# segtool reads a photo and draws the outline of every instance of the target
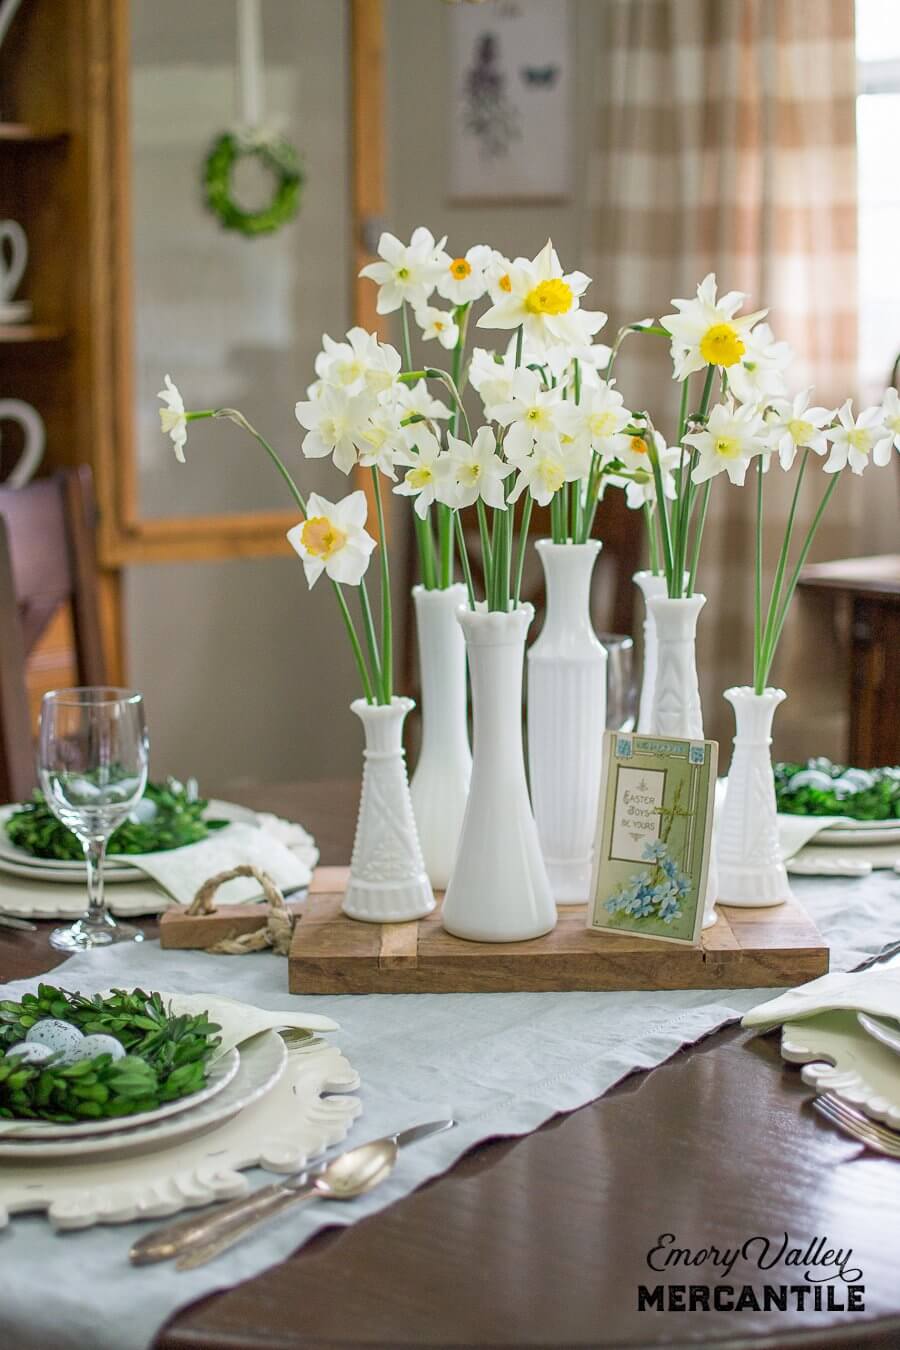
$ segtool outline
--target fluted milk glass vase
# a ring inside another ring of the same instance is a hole
[[[607,704],[607,652],[595,635],[590,618],[590,582],[601,543],[594,539],[582,544],[558,544],[542,538],[535,545],[545,573],[547,597],[546,616],[541,633],[528,652],[528,692],[527,715],[530,787],[534,814],[549,879],[557,904],[582,903],[589,897]]]
[[[736,732],[720,828],[717,835],[720,897],[723,903],[736,906],[776,906],[791,898],[792,894],[779,846],[774,778],[771,756],[771,730],[775,711],[786,696],[781,689],[767,688],[759,695],[748,685],[726,689],[724,696],[735,710]]]

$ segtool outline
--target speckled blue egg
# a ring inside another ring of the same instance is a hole
[[[42,1044],[60,1055],[59,1063],[71,1063],[80,1056],[80,1048],[84,1037],[80,1030],[71,1024],[59,1019],[43,1019],[30,1028],[26,1036],[26,1042]]]
[[[20,1056],[26,1064],[40,1064],[51,1058],[54,1053],[51,1048],[39,1042],[23,1042],[10,1047],[5,1053],[6,1057]]]
[[[126,1052],[123,1046],[115,1037],[105,1034],[95,1034],[84,1037],[78,1048],[78,1059],[92,1059],[102,1054],[110,1054],[114,1061],[123,1058]]]

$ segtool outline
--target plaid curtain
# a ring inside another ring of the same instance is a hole
[[[720,289],[748,292],[748,310],[768,305],[774,335],[791,343],[796,358],[787,375],[793,387],[816,386],[815,402],[832,406],[856,391],[856,178],[854,26],[852,0],[602,0],[590,182],[590,271],[610,317],[609,334],[623,322],[669,312],[671,297],[689,297],[706,272],[716,271]],[[714,486],[698,585],[709,599],[700,621],[699,661],[707,734],[724,741],[734,734],[730,711],[721,698],[723,688],[752,679],[752,580],[754,493],[731,486],[723,475]],[[783,755],[840,752],[844,698],[838,670],[830,683],[822,680],[821,658],[809,654],[802,603],[795,605],[771,678],[797,694],[776,723],[776,751]],[[673,432],[678,396],[663,338],[634,336],[624,346],[617,377],[628,405],[651,408],[661,429]],[[813,558],[867,551],[853,527],[862,514],[862,495],[842,483],[818,536]],[[767,495],[766,538],[770,559],[781,541],[791,485],[774,471]],[[804,504],[808,520],[815,493]]]

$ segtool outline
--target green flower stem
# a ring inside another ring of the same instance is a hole
[[[445,589],[452,585],[454,577],[454,550],[452,512],[446,504],[438,503],[436,509],[437,513],[440,571],[439,585],[441,589]]]
[[[664,491],[661,467],[652,429],[648,424],[642,433],[648,452],[653,473],[663,553],[664,566],[667,582],[669,597],[673,595],[674,576],[673,557],[673,549],[668,514],[664,506]],[[662,509],[658,509],[662,503]]]
[[[493,558],[485,506],[483,500],[479,497],[476,503],[476,511],[478,520],[481,543],[486,596],[489,596],[493,577]]]
[[[660,575],[659,547],[656,518],[653,508],[649,502],[644,502],[643,511],[648,542],[649,558],[651,572],[655,575]]]
[[[379,655],[379,647],[367,588],[363,579],[359,587],[360,605],[363,621],[364,634],[374,675],[374,685],[378,696],[376,701],[383,702],[383,678],[382,667]]]
[[[802,484],[807,466],[810,450],[805,448],[796,480],[784,536],[777,564],[765,620],[760,640],[759,650],[755,653],[754,672],[754,687],[757,693],[765,689],[765,683],[758,689],[763,652],[770,644],[780,606],[781,594]],[[762,538],[760,529],[757,534],[757,568],[760,573],[762,569]],[[760,602],[760,622],[762,622],[761,607]]]
[[[687,555],[688,539],[696,492],[696,487],[691,479],[696,456],[693,451],[688,464],[683,466],[678,495],[678,507],[675,534],[674,561],[675,567],[672,579],[676,587],[675,598],[681,597],[683,587],[683,580]],[[699,410],[696,416],[700,419],[705,418],[708,410],[717,367],[710,365],[707,369]]]
[[[800,574],[805,563],[824,512],[837,486],[841,473],[837,472],[832,478],[822,497],[806,536],[782,602],[777,621],[767,645],[763,644],[762,667],[755,682],[756,692],[761,692],[766,687],[777,647]]]
[[[691,597],[694,593],[694,589],[699,560],[702,537],[705,527],[712,484],[712,480],[708,479],[704,484],[701,501],[700,514],[695,531],[692,556],[687,587],[687,597]]]
[[[473,612],[476,608],[476,603],[473,579],[464,532],[459,512],[454,510],[453,514],[459,550],[468,597],[469,607]]]
[[[533,499],[529,491],[525,497],[522,517],[520,525],[520,532],[513,599],[514,607],[519,606],[524,567],[527,541],[533,506]]]
[[[391,590],[388,549],[382,495],[378,468],[372,467],[372,473],[380,542],[381,584],[381,657],[383,702],[389,705],[393,695],[393,640]]]
[[[420,563],[420,573],[425,590],[432,590],[437,589],[437,583],[434,544],[433,535],[430,520],[430,511],[424,520],[413,510],[413,517]]]
[[[465,408],[453,377],[447,372],[439,369],[429,367],[423,373],[425,378],[438,380],[443,383],[450,393],[462,419],[465,438],[471,444],[471,429]]]
[[[519,368],[522,362],[522,358],[524,341],[524,327],[520,324],[516,331],[515,367]]]
[[[401,331],[404,362],[405,366],[409,369],[412,365],[410,333],[407,302],[403,301],[401,304]]]
[[[574,483],[572,489],[571,537],[573,543],[583,542],[583,502],[580,483]],[[574,401],[576,406],[580,404],[581,394],[581,369],[579,359],[575,358],[573,362],[573,385]]]
[[[217,418],[227,418],[246,431],[262,446],[285,481],[304,519],[307,515],[306,503],[297,485],[278,454],[265,438],[235,409],[221,408],[207,414]],[[339,606],[360,676],[366,700],[370,704],[374,702],[372,684],[352,618],[340,584],[329,578]]]
[[[759,672],[762,635],[762,595],[763,551],[763,459],[761,455],[757,457],[755,548],[754,585],[754,683]]]

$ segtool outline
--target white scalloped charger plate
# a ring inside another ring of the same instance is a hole
[[[238,1070],[231,1082],[213,1097],[186,1113],[120,1131],[116,1134],[59,1140],[24,1140],[0,1138],[0,1159],[20,1163],[113,1159],[158,1150],[215,1128],[269,1092],[276,1084],[284,1071],[287,1060],[287,1047],[278,1032],[266,1031],[242,1044]]]
[[[782,1026],[781,1054],[786,1060],[803,1065],[802,1078],[818,1093],[833,1092],[874,1119],[900,1130],[900,1074],[896,1052],[879,1043],[860,1026],[854,1010],[836,1010],[822,1013]]]
[[[223,1091],[238,1073],[240,1065],[240,1051],[235,1047],[213,1063],[203,1088],[194,1093],[149,1111],[131,1116],[105,1120],[93,1120],[72,1124],[63,1124],[51,1122],[31,1122],[14,1125],[10,1122],[0,1122],[0,1140],[27,1140],[72,1139],[117,1133],[153,1123],[198,1107]]]

